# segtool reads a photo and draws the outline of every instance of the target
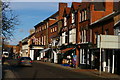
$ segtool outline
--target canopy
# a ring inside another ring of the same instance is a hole
[[[64,53],[70,50],[75,49],[73,48],[67,48],[63,50],[61,50],[61,53]]]
[[[39,52],[42,53],[49,50],[51,48],[47,48],[42,50]]]

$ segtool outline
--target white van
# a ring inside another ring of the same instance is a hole
[[[3,57],[4,55],[6,59],[7,58],[9,57],[9,52],[5,51],[3,51]]]

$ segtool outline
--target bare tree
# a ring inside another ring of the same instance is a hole
[[[11,39],[12,35],[13,37],[13,32],[15,29],[15,25],[18,25],[18,16],[14,14],[10,7],[10,3],[8,2],[2,2],[2,37],[5,37],[7,39]]]

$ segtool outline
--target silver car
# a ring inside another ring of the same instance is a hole
[[[23,66],[32,66],[33,61],[32,61],[30,57],[21,57],[18,62],[18,65]]]

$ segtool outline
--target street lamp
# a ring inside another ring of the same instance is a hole
[[[2,37],[2,52],[3,54],[4,47],[4,43],[5,37]]]

